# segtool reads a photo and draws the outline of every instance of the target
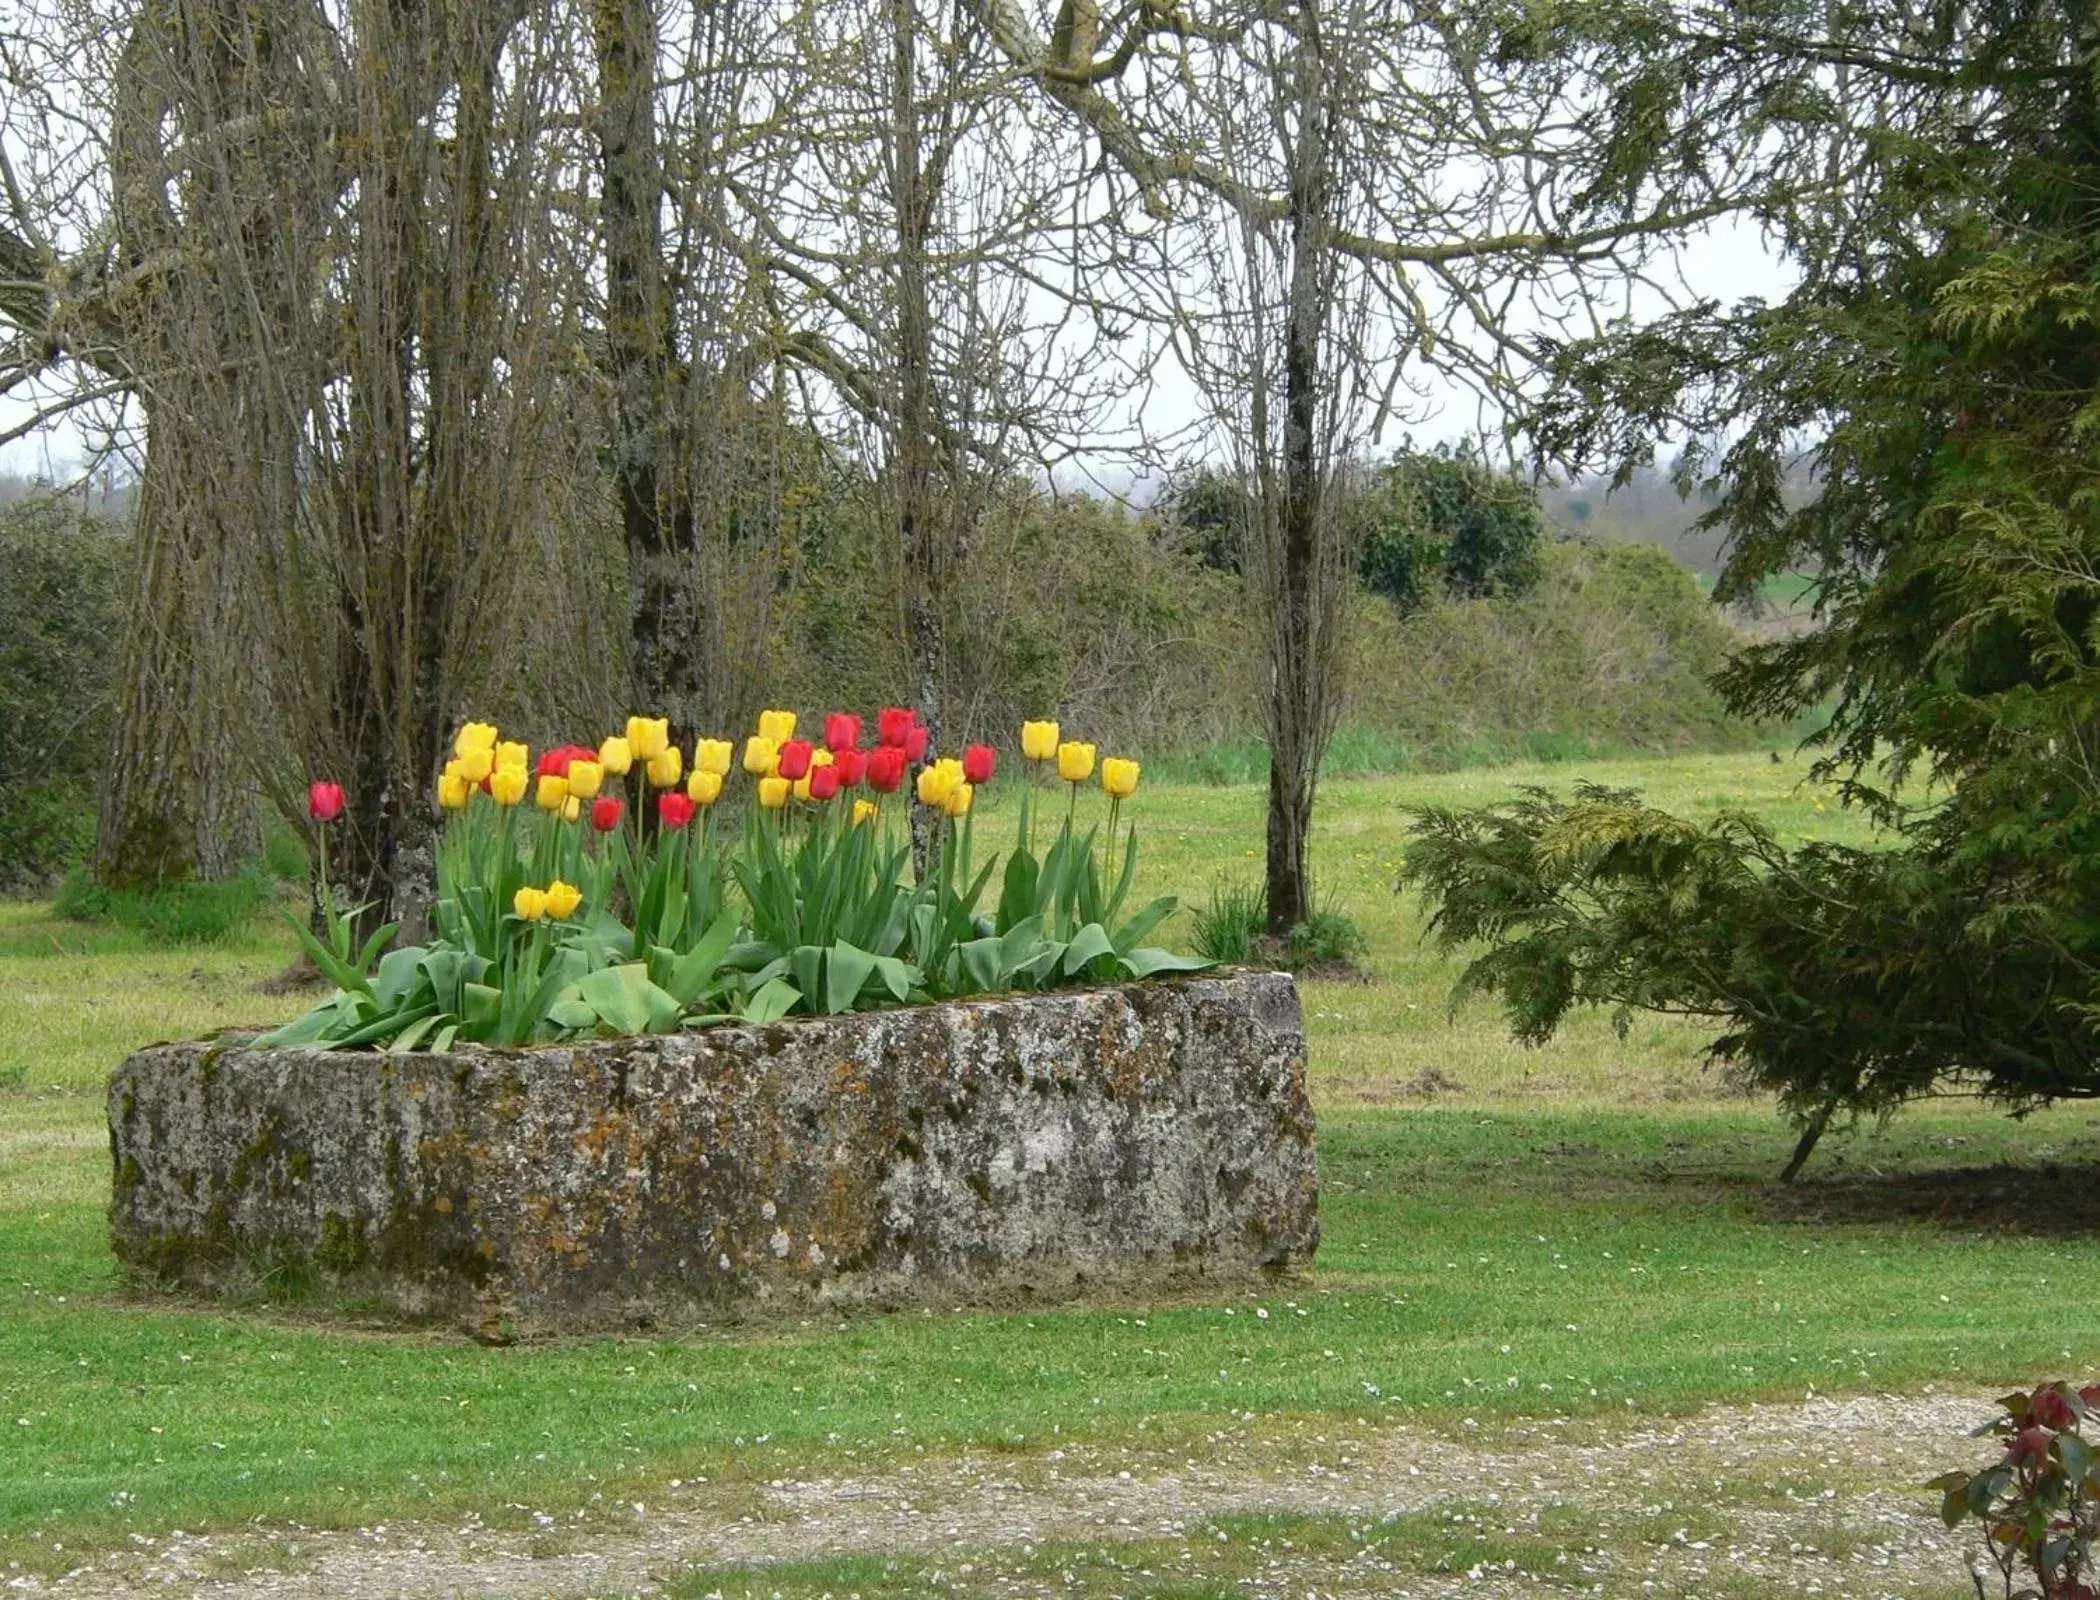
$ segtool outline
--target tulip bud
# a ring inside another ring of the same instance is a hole
[[[556,921],[566,921],[582,903],[583,895],[578,887],[558,879],[549,885],[545,893],[545,908],[548,915]]]
[[[730,740],[704,738],[696,742],[694,764],[695,771],[722,777],[731,772],[735,756],[735,747]]]
[[[777,747],[793,738],[797,721],[797,713],[787,710],[766,710],[761,712],[757,732]]]
[[[539,807],[550,812],[558,812],[568,799],[567,779],[551,774],[544,774],[538,777],[535,798]]]
[[[529,767],[529,749],[526,744],[518,742],[502,742],[497,745],[495,751],[495,766],[497,770],[514,770],[524,773]]]
[[[760,804],[764,809],[777,810],[786,806],[792,787],[790,780],[775,776],[767,776],[759,780],[757,787]]]
[[[1060,737],[1060,726],[1056,720],[1024,721],[1021,733],[1022,754],[1029,761],[1039,763],[1055,760]]]
[[[969,812],[974,795],[974,786],[967,782],[957,782],[952,786],[942,802],[943,811],[951,818],[960,819]]]
[[[525,795],[529,781],[523,765],[509,767],[500,766],[488,779],[488,788],[491,796],[499,805],[507,807],[518,805]]]
[[[907,733],[903,747],[908,762],[917,763],[924,760],[927,754],[930,738],[930,733],[927,727],[915,725]]]
[[[705,807],[714,804],[723,792],[724,778],[719,772],[703,769],[692,773],[687,782],[687,795],[698,806]]]
[[[591,812],[591,824],[594,830],[603,833],[612,832],[620,826],[625,804],[618,796],[602,795],[594,800]]]
[[[792,738],[778,745],[777,775],[792,781],[802,779],[810,769],[813,751],[810,741]]]
[[[625,734],[633,760],[647,763],[661,756],[669,746],[669,730],[668,719],[630,716]]]
[[[839,751],[835,758],[835,769],[839,775],[839,781],[842,788],[856,788],[867,776],[870,753],[854,748]]]
[[[878,739],[881,746],[904,749],[909,734],[916,722],[916,714],[910,709],[898,707],[885,707],[878,713]]]
[[[346,804],[344,791],[339,784],[326,781],[318,781],[311,784],[309,790],[309,813],[314,820],[324,822],[335,820],[342,814]]]
[[[461,770],[461,762],[454,761],[447,763],[437,783],[437,798],[441,809],[448,811],[465,810],[474,787]]]
[[[868,753],[865,774],[868,785],[874,792],[885,794],[896,792],[902,785],[906,764],[905,755],[900,747],[882,746]]]
[[[875,802],[864,799],[855,799],[851,815],[851,825],[857,827],[879,816],[879,807]]]
[[[861,736],[862,719],[856,715],[833,713],[825,718],[825,745],[834,754],[857,747]]]
[[[959,766],[946,760],[924,767],[918,775],[916,786],[917,796],[921,803],[934,807],[942,807],[960,780]]]
[[[470,785],[478,785],[494,770],[494,751],[492,746],[461,753],[454,762],[448,764],[448,769],[456,769],[463,781]]]
[[[576,759],[570,763],[567,778],[571,795],[583,799],[593,798],[599,793],[605,773],[604,767],[595,760]]]
[[[456,736],[454,751],[456,756],[463,759],[477,751],[493,752],[498,737],[495,725],[470,721],[463,725]]]
[[[806,780],[809,790],[809,797],[817,801],[827,801],[839,794],[840,780],[836,765],[814,766]]]
[[[1140,764],[1135,760],[1111,757],[1101,762],[1101,780],[1103,788],[1110,797],[1117,800],[1127,799],[1137,789],[1140,773]]]
[[[1057,751],[1059,778],[1066,782],[1076,784],[1086,781],[1094,772],[1097,752],[1094,744],[1078,741],[1067,741],[1060,744]]]
[[[683,828],[691,822],[696,810],[696,802],[685,793],[674,790],[668,790],[659,796],[658,803],[659,817],[664,826],[673,830]]]
[[[778,765],[779,754],[776,742],[762,735],[754,735],[745,742],[741,764],[746,773],[761,778],[772,776]]]
[[[965,777],[973,786],[990,782],[996,769],[997,752],[991,745],[975,744],[965,748],[962,759]]]
[[[607,738],[599,747],[598,762],[606,775],[615,777],[624,776],[631,770],[634,758],[632,746],[626,738],[617,735]]]
[[[672,789],[678,785],[683,775],[683,758],[681,748],[674,746],[667,746],[655,756],[649,759],[646,765],[647,782],[653,787],[660,789]]]
[[[563,800],[559,814],[562,821],[566,823],[575,823],[580,820],[582,813],[582,800],[571,794]]]
[[[545,892],[535,887],[527,886],[519,888],[514,896],[513,907],[517,916],[526,922],[538,922],[547,912],[547,897]]]

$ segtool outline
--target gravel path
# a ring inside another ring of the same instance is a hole
[[[1542,1515],[1567,1543],[1553,1587],[1612,1595],[1902,1596],[1961,1593],[1970,1544],[1931,1517],[1931,1496],[1910,1486],[1937,1469],[1982,1457],[1989,1444],[1962,1438],[1992,1409],[1982,1398],[1924,1395],[1714,1408],[1663,1425],[1592,1419],[1441,1435],[1372,1420],[1308,1435],[1301,1419],[1222,1420],[1199,1461],[1113,1447],[923,1461],[869,1474],[727,1486],[671,1481],[653,1502],[556,1513],[508,1508],[504,1527],[392,1524],[349,1531],[311,1531],[283,1525],[212,1536],[173,1534],[59,1578],[16,1577],[7,1591],[60,1596],[216,1595],[242,1600],[348,1600],[652,1595],[667,1578],[698,1568],[845,1554],[976,1554],[983,1564],[944,1573],[943,1594],[1042,1594],[1043,1585],[1000,1576],[994,1556],[1052,1540],[1207,1540],[1206,1518],[1246,1512],[1332,1513],[1365,1520],[1426,1513],[1495,1535],[1537,1535]],[[1542,1591],[1538,1578],[1485,1568],[1426,1579],[1373,1553],[1314,1562],[1278,1547],[1242,1591],[1261,1595],[1462,1595],[1487,1600]]]

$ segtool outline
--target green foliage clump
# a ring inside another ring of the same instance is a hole
[[[1373,472],[1352,498],[1346,514],[1359,521],[1359,580],[1366,589],[1387,599],[1401,615],[1412,615],[1442,595],[1465,600],[1527,591],[1539,577],[1538,553],[1547,529],[1535,491],[1511,475],[1493,470],[1466,452],[1440,448],[1428,452],[1404,451]]]
[[[106,755],[112,665],[123,623],[123,597],[128,551],[121,527],[84,516],[77,506],[49,496],[0,505],[0,701],[0,890],[50,882],[84,859],[93,841],[95,776]]]
[[[112,890],[96,882],[84,867],[69,871],[53,906],[56,915],[73,921],[103,923],[135,930],[158,944],[187,945],[221,943],[243,932],[275,897],[278,883],[265,868],[257,864],[229,879],[191,882],[157,890]]]
[[[1368,936],[1349,916],[1331,907],[1319,907],[1280,942],[1267,932],[1267,894],[1260,883],[1221,883],[1213,887],[1208,903],[1194,912],[1193,948],[1203,958],[1225,965],[1273,964],[1295,969],[1354,965],[1368,950]]]

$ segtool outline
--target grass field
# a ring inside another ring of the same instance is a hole
[[[1768,1104],[1735,1096],[1701,1062],[1700,1034],[1644,1019],[1621,1041],[1601,1017],[1539,1051],[1511,1046],[1492,1010],[1446,1006],[1454,966],[1423,945],[1417,910],[1393,893],[1412,805],[1484,801],[1523,783],[1641,785],[1656,803],[1687,812],[1749,806],[1799,837],[1865,839],[1864,826],[1768,753],[1337,782],[1324,789],[1316,853],[1331,901],[1364,924],[1371,984],[1310,983],[1303,990],[1320,1109],[1324,1242],[1316,1271],[1264,1294],[1149,1306],[1105,1305],[1017,1314],[859,1316],[744,1333],[502,1349],[349,1328],[295,1308],[208,1309],[124,1294],[105,1242],[107,1151],[100,1086],[135,1045],[226,1024],[273,1021],[298,1003],[258,993],[290,942],[265,926],[232,944],[172,951],[0,905],[0,1566],[58,1567],[140,1533],[295,1519],[308,1527],[408,1516],[522,1517],[528,1507],[656,1497],[670,1478],[705,1478],[716,1488],[965,1449],[1005,1452],[1023,1469],[1054,1442],[1197,1451],[1226,1422],[1258,1415],[1284,1454],[1338,1417],[1491,1427],[1518,1417],[1585,1419],[1830,1391],[1981,1387],[2100,1367],[2100,1320],[2065,1318],[2058,1291],[2092,1282],[2100,1243],[2076,1222],[2043,1230],[1958,1204],[1959,1189],[1905,1176],[1997,1163],[2091,1193],[2100,1177],[2100,1114],[2074,1108],[2012,1123],[1969,1106],[1922,1107],[1885,1127],[1827,1139],[1813,1184],[1783,1195],[1771,1182],[1791,1138]],[[1155,889],[1200,902],[1220,879],[1259,870],[1261,793],[1252,787],[1148,787],[1139,797],[1143,877]],[[1945,1193],[1941,1216],[1918,1218],[1918,1194]]]

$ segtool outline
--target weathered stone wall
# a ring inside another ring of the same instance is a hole
[[[247,1292],[266,1274],[497,1335],[682,1323],[753,1303],[979,1301],[1245,1275],[1307,1264],[1318,1241],[1314,1137],[1298,998],[1287,975],[1246,973],[533,1049],[422,1054],[247,1050],[239,1040],[152,1046],[115,1073],[109,1096],[115,1252],[135,1274],[206,1292]]]

